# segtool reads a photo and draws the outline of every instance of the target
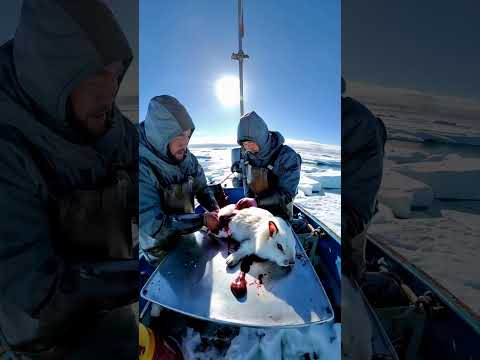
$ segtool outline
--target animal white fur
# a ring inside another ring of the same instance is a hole
[[[236,205],[234,204],[230,204],[224,207],[219,210],[218,215],[220,217],[225,216],[229,216],[233,213],[236,213],[241,210],[236,210]]]
[[[243,257],[254,254],[264,259],[270,260],[283,267],[292,266],[295,262],[295,238],[291,228],[287,222],[281,218],[273,216],[269,211],[255,207],[252,207],[240,210],[235,210],[236,214],[230,222],[229,227],[232,238],[240,243],[240,248],[225,259],[228,266],[235,266]],[[270,237],[269,222],[275,223],[276,230]]]

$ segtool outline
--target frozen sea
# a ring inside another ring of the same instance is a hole
[[[373,113],[384,120],[388,134],[384,164],[384,177],[379,195],[380,211],[373,220],[370,233],[383,235],[392,247],[454,294],[475,312],[480,314],[480,271],[477,263],[480,252],[480,187],[478,183],[480,175],[480,105],[478,101],[460,98],[432,95],[413,90],[386,88],[374,85],[352,84],[350,94],[367,105]]]

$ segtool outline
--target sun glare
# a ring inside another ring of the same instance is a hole
[[[230,76],[225,76],[216,81],[216,93],[217,97],[224,107],[232,107],[239,104],[239,81],[238,77],[229,75]]]

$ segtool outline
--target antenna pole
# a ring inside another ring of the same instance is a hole
[[[237,60],[239,63],[239,67],[240,99],[240,115],[243,116],[244,114],[244,109],[243,86],[243,60],[249,58],[249,56],[243,52],[242,45],[242,41],[244,34],[243,9],[243,0],[238,0],[238,46],[239,48],[238,53],[232,53],[231,58],[233,60]]]

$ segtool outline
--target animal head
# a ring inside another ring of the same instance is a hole
[[[272,217],[266,222],[264,235],[267,235],[267,241],[264,242],[262,248],[257,251],[257,255],[258,255],[274,262],[283,267],[289,267],[294,265],[295,261],[295,238],[292,230],[286,221],[278,217]]]

